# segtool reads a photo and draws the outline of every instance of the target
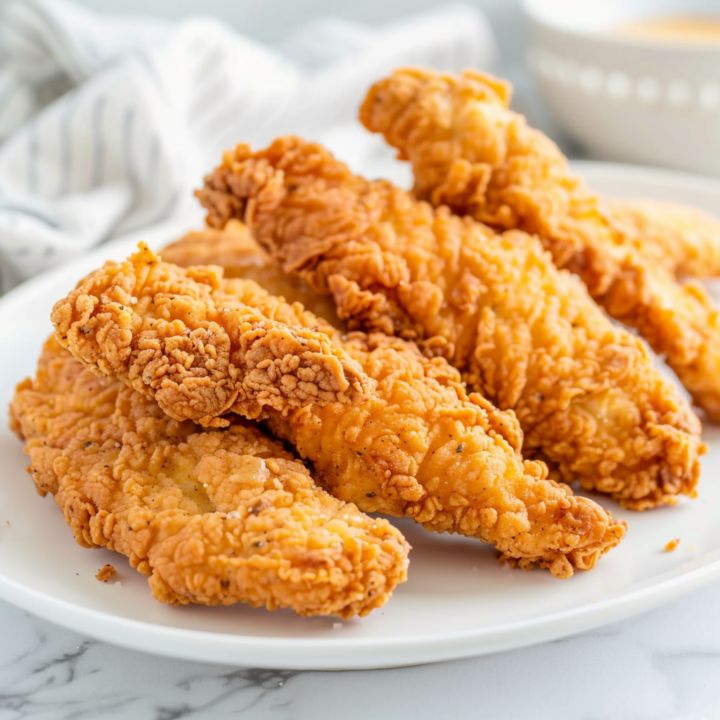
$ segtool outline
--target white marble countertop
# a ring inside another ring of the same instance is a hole
[[[166,720],[197,718],[291,719],[298,718],[357,720],[378,717],[419,720],[445,718],[482,720],[512,718],[595,719],[712,720],[720,717],[720,622],[716,611],[720,604],[720,583],[659,610],[579,636],[508,653],[457,662],[391,670],[329,673],[278,671],[219,666],[159,658],[106,645],[40,620],[0,602],[0,720],[71,720],[128,718]]]

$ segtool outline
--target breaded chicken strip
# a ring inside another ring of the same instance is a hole
[[[408,546],[402,535],[385,520],[371,518],[316,486],[305,467],[290,456],[281,446],[250,425],[236,424],[224,430],[204,431],[189,422],[180,423],[165,416],[152,400],[107,378],[93,374],[52,339],[45,346],[35,379],[21,382],[11,405],[11,425],[27,445],[31,474],[41,495],[53,494],[79,545],[106,548],[127,555],[132,566],[148,576],[153,595],[163,603],[225,605],[241,602],[268,609],[291,608],[300,615],[364,615],[387,602],[395,586],[406,579]]]
[[[367,511],[410,517],[431,531],[460,533],[495,545],[502,561],[528,569],[537,566],[549,569],[558,578],[570,577],[574,569],[591,570],[598,558],[620,542],[626,528],[593,501],[574,495],[568,485],[547,479],[545,463],[525,461],[514,450],[523,442],[516,418],[495,408],[478,394],[468,396],[458,372],[441,358],[426,359],[412,343],[377,333],[368,336],[354,332],[343,345],[379,385],[375,394],[348,407],[335,402],[309,411],[293,410],[287,417],[271,412],[268,425],[275,433],[291,442],[302,456],[309,459],[324,486],[337,497],[354,502]]]
[[[291,411],[286,415],[270,411],[267,421],[273,432],[291,442],[301,455],[312,462],[319,480],[336,496],[356,503],[362,510],[411,517],[431,531],[460,533],[493,544],[500,552],[502,560],[526,568],[543,566],[559,577],[571,576],[574,568],[591,569],[599,557],[620,542],[626,527],[594,502],[574,495],[567,486],[547,479],[547,469],[543,462],[523,461],[519,452],[523,434],[513,413],[502,412],[477,393],[469,395],[458,371],[441,358],[425,358],[414,343],[376,333],[369,335],[357,332],[345,337],[297,303],[290,306],[267,294],[263,302],[257,295],[254,300],[266,315],[285,323],[324,329],[363,369],[375,383],[373,391],[345,406],[338,403]],[[225,280],[224,289],[246,303],[247,285],[237,280]]]
[[[673,502],[678,494],[694,495],[702,450],[699,423],[671,383],[656,370],[644,343],[610,322],[574,276],[557,269],[537,241],[518,231],[499,235],[479,223],[457,217],[446,208],[435,209],[384,181],[370,182],[355,175],[320,146],[289,137],[253,154],[246,145],[227,153],[221,166],[208,179],[199,196],[209,211],[208,223],[219,228],[233,216],[245,220],[260,243],[290,272],[298,273],[320,292],[333,294],[340,317],[352,326],[421,340],[426,353],[445,354],[464,374],[470,385],[502,408],[514,408],[525,434],[524,450],[554,462],[564,480],[610,494],[628,507],[640,509]]]
[[[144,245],[124,263],[109,262],[82,280],[68,296],[57,302],[51,314],[59,342],[80,360],[152,397],[168,415],[178,420],[190,419],[207,426],[225,426],[229,421],[222,416],[232,411],[249,418],[259,417],[266,406],[282,410],[315,402],[346,401],[363,388],[365,380],[360,368],[322,334],[310,328],[291,327],[267,318],[252,304],[252,292],[247,293],[248,304],[242,304],[221,291],[216,283],[204,281],[207,269],[183,269],[162,262]],[[248,280],[250,287],[261,291],[258,285]]]
[[[205,228],[189,232],[181,238],[160,250],[163,261],[186,267],[201,265],[217,265],[222,267],[226,278],[242,278],[254,281],[272,294],[281,296],[288,302],[300,302],[306,308],[337,326],[341,324],[335,313],[334,303],[327,297],[316,293],[300,278],[282,273],[263,250],[258,245],[247,228],[239,221],[230,221],[224,229]]]
[[[636,246],[642,238],[623,232],[623,227],[604,211],[602,202],[573,174],[559,148],[543,134],[527,125],[524,117],[509,110],[510,90],[505,83],[471,70],[457,76],[411,69],[398,71],[370,88],[359,115],[367,128],[380,133],[413,167],[416,195],[437,205],[446,204],[459,214],[467,214],[498,229],[519,229],[538,235],[558,266],[579,274],[593,297],[615,318],[640,331],[655,351],[662,355],[709,418],[720,421],[720,316],[706,292],[697,284],[680,285],[669,270],[647,261]]]
[[[349,403],[338,402],[286,408],[284,412],[266,405],[263,412],[273,432],[295,444],[301,455],[313,463],[318,481],[340,498],[353,501],[362,509],[412,517],[431,530],[457,532],[495,544],[504,559],[527,568],[536,564],[563,578],[572,574],[574,567],[588,569],[622,537],[625,528],[594,502],[574,496],[568,487],[546,479],[546,468],[542,463],[524,462],[517,451],[522,437],[514,415],[498,411],[478,396],[468,397],[458,373],[442,359],[428,360],[411,344],[399,340],[359,336],[345,343],[337,330],[296,303],[289,304],[243,279],[223,280],[219,268],[195,268],[181,292],[178,288],[174,308],[182,308],[185,297],[203,296],[206,292],[193,285],[205,283],[243,305],[251,304],[266,317],[289,326],[322,332],[359,365],[371,380],[367,390]],[[155,271],[160,278],[174,273],[161,262]]]
[[[634,200],[607,198],[603,201],[612,221],[618,223],[624,235],[637,238],[639,250],[647,257],[668,269],[678,277],[710,278],[720,275],[720,220],[701,210],[681,204],[651,200]]]
[[[445,447],[443,461],[464,471],[466,480],[448,486],[447,491],[458,494],[454,499],[433,497],[425,507],[416,504],[406,505],[400,495],[427,494],[402,470],[413,462],[402,448],[420,424],[417,419],[408,427],[405,417],[406,401],[400,413],[387,398],[416,395],[419,413],[427,418],[435,402],[442,403],[450,388],[462,397],[467,397],[464,388],[459,386],[457,372],[439,359],[430,362],[422,357],[414,344],[379,334],[368,336],[356,332],[343,345],[365,367],[373,366],[372,375],[380,384],[374,406],[390,408],[370,414],[365,408],[348,415],[347,408],[335,405],[315,414],[298,414],[290,418],[272,417],[270,423],[276,433],[294,443],[304,457],[315,458],[314,467],[332,492],[340,498],[358,498],[365,509],[396,515],[410,515],[430,528],[456,530],[458,525],[451,515],[459,497],[474,497],[476,483],[470,479],[482,469],[471,449],[482,445],[482,433],[465,426],[448,434],[440,421],[428,426],[428,431]],[[228,277],[254,279],[273,294],[297,301],[337,325],[334,305],[328,297],[315,294],[301,279],[283,272],[256,243],[245,226],[231,220],[224,230],[207,229],[189,234],[161,251],[163,259],[183,265],[210,263],[221,266]],[[497,429],[511,445],[520,447],[522,439],[516,419],[509,420],[478,396],[472,396],[473,414],[482,414],[483,424]],[[391,485],[404,485],[396,493],[378,492],[377,488],[391,486],[382,476],[388,461],[380,465],[374,460],[386,456],[401,473]],[[276,319],[316,327],[317,320],[297,307],[290,313],[282,306],[283,313]],[[613,522],[604,542],[606,549],[623,534],[621,528]],[[587,550],[572,551],[570,564],[591,565],[582,555],[592,556]],[[503,544],[497,532],[489,525],[482,533],[483,538]],[[535,483],[533,487],[538,499],[549,491],[544,483]],[[568,572],[568,565],[561,559],[556,572],[561,575]],[[371,425],[372,416],[382,414],[384,425]],[[467,534],[478,535],[478,530],[465,519]],[[473,498],[472,506],[480,508],[489,501]],[[469,466],[456,457],[467,452],[471,462]],[[371,448],[380,441],[382,436],[383,455]],[[242,286],[228,284],[225,289],[241,291]],[[409,388],[413,382],[421,389],[413,394]],[[391,424],[395,428],[391,442],[387,433]],[[436,450],[433,462],[439,466],[441,457]],[[591,532],[600,538],[599,526],[595,524]],[[526,469],[539,469],[539,465],[527,463]],[[263,306],[263,310],[274,316],[271,307]],[[521,515],[518,527],[527,527]],[[604,546],[600,543],[597,547],[597,556]],[[399,448],[390,455],[393,444]],[[436,494],[443,488],[436,483]],[[462,474],[452,468],[453,476]]]

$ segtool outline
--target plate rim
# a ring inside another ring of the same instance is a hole
[[[0,598],[36,616],[71,630],[132,650],[182,659],[222,664],[240,663],[266,669],[317,670],[381,669],[469,658],[515,649],[570,636],[653,609],[682,596],[720,576],[720,557],[704,565],[612,598],[486,629],[462,630],[414,636],[410,638],[377,637],[371,638],[274,638],[178,628],[131,619],[74,604],[0,576]],[[228,651],[253,653],[253,658],[231,657]],[[347,652],[363,651],[349,663]],[[380,660],[372,653],[381,649],[387,656]],[[89,618],[96,623],[92,629],[81,623]],[[307,652],[314,653],[310,662],[303,654]],[[60,609],[64,614],[59,616],[51,613]],[[150,644],[139,641],[153,639]]]

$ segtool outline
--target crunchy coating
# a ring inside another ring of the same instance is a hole
[[[701,210],[681,204],[647,199],[627,199],[605,198],[603,202],[612,220],[620,225],[625,236],[638,238],[638,249],[647,257],[666,268],[679,277],[711,278],[720,275],[720,220]]]
[[[225,278],[242,278],[253,281],[272,294],[283,297],[289,303],[300,302],[309,310],[340,328],[341,322],[336,316],[334,304],[328,297],[316,293],[300,278],[281,272],[268,256],[258,245],[247,228],[240,222],[232,220],[222,229],[208,228],[192,231],[159,251],[163,261],[186,267],[202,265],[217,265],[223,268]]]
[[[369,391],[346,405],[340,402],[289,409],[285,414],[268,408],[266,419],[273,432],[294,444],[301,455],[312,462],[319,481],[336,496],[355,503],[363,510],[411,517],[432,531],[453,531],[494,544],[510,564],[545,567],[561,578],[572,574],[573,568],[590,569],[601,555],[618,543],[626,528],[594,502],[574,495],[569,487],[546,479],[547,468],[540,462],[523,462],[518,450],[523,438],[515,416],[498,410],[478,395],[468,396],[458,372],[442,358],[426,359],[412,343],[378,334],[368,337],[358,333],[345,340],[337,330],[296,303],[291,305],[238,279],[227,279],[220,287],[243,304],[251,302],[266,316],[290,326],[317,328],[322,331],[355,360],[372,381]]]
[[[337,403],[306,410],[295,410],[287,417],[271,414],[268,425],[274,432],[290,441],[302,456],[310,459],[324,486],[337,497],[357,503],[363,510],[411,517],[430,531],[458,533],[492,543],[499,551],[501,560],[527,569],[536,566],[549,569],[558,578],[570,577],[575,568],[586,570],[621,540],[626,527],[593,501],[574,495],[568,485],[548,479],[546,466],[540,462],[522,460],[517,450],[523,438],[515,417],[498,410],[478,394],[467,395],[459,373],[442,358],[426,359],[412,343],[380,334],[353,333],[343,345],[379,385],[373,396],[345,407]]]
[[[229,421],[222,416],[232,411],[252,419],[260,416],[266,407],[284,410],[314,402],[348,401],[367,382],[359,367],[321,333],[311,328],[291,327],[265,317],[253,304],[253,291],[261,288],[248,279],[247,305],[220,291],[218,274],[211,268],[182,269],[163,262],[144,245],[140,250],[123,263],[110,262],[81,281],[73,292],[55,304],[51,315],[59,342],[77,358],[153,397],[165,412],[178,421],[189,419],[207,426],[225,426]]]
[[[695,283],[679,284],[668,269],[648,261],[636,246],[643,241],[603,210],[603,204],[570,169],[565,157],[549,138],[527,125],[525,118],[509,110],[510,86],[489,76],[470,70],[456,76],[415,69],[399,70],[370,88],[359,115],[366,128],[379,133],[412,164],[417,195],[500,229],[519,229],[538,235],[558,266],[579,274],[593,296],[610,315],[641,332],[655,351],[662,355],[709,418],[720,421],[720,315],[705,291]]]
[[[363,615],[386,602],[395,586],[406,579],[408,546],[402,535],[385,520],[371,518],[316,486],[305,467],[256,428],[239,423],[223,430],[202,430],[193,424],[169,419],[148,397],[92,372],[51,339],[45,346],[35,379],[20,382],[11,405],[11,425],[26,443],[32,477],[41,496],[52,492],[79,544],[89,547],[105,547],[128,556],[132,566],[148,576],[153,595],[163,603],[225,605],[241,602],[268,609],[289,608],[302,615]]]
[[[242,145],[227,154],[198,195],[208,209],[208,223],[219,227],[232,217],[244,219],[262,245],[290,272],[301,274],[318,292],[333,294],[340,317],[352,326],[420,340],[426,353],[443,353],[463,372],[468,383],[502,408],[514,408],[525,434],[524,450],[554,462],[565,481],[580,480],[584,487],[608,493],[630,508],[640,509],[673,502],[678,494],[694,495],[699,473],[700,425],[672,383],[659,374],[644,343],[610,321],[589,297],[578,278],[557,269],[537,241],[521,232],[498,234],[481,224],[454,215],[446,208],[435,209],[384,181],[370,182],[357,176],[318,145],[287,137],[256,153]]]

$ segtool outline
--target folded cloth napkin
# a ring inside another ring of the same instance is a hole
[[[366,85],[389,69],[407,63],[457,70],[470,66],[488,67],[494,55],[493,38],[483,15],[471,7],[455,6],[374,28],[332,19],[318,19],[299,29],[278,47],[264,47],[214,19],[198,18],[174,24],[147,19],[94,14],[62,0],[25,0],[8,4],[0,24],[0,292],[107,239],[155,224],[192,204],[192,189],[200,184],[202,174],[218,162],[221,151],[239,141],[264,144],[278,134],[290,132],[352,147],[355,164],[362,162],[363,154],[347,135]]]

